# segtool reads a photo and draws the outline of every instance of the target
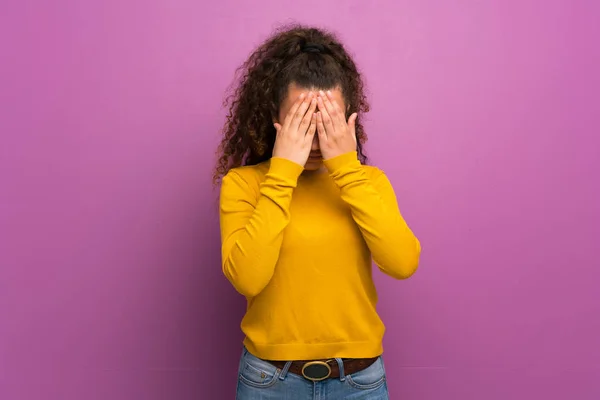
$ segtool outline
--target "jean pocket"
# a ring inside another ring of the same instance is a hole
[[[276,383],[281,372],[280,370],[271,364],[252,355],[246,350],[244,351],[240,365],[239,376],[240,381],[250,386],[258,388],[268,388]]]
[[[356,373],[346,376],[346,380],[349,385],[357,389],[368,390],[376,389],[384,385],[386,378],[385,371],[382,358],[380,356],[372,365],[365,369]]]

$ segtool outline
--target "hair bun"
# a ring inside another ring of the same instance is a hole
[[[326,51],[326,47],[320,44],[308,42],[301,46],[301,51],[307,53],[311,53],[324,54]]]

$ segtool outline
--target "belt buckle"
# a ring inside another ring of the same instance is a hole
[[[311,381],[316,382],[324,380],[331,376],[332,370],[330,366],[327,362],[321,361],[312,361],[304,364],[302,368],[302,373],[303,377]]]

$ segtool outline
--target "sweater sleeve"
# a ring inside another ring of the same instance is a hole
[[[268,172],[260,186],[258,196],[238,172],[232,170],[223,178],[220,197],[220,218],[222,249],[222,268],[225,275],[239,293],[247,297],[254,297],[264,289],[272,278],[283,238],[283,232],[290,219],[290,207],[293,191],[297,184],[297,180],[303,169],[300,165],[281,158],[272,158]]]
[[[404,279],[410,277],[416,270],[418,266],[421,248],[419,242],[401,215],[393,188],[385,174],[380,171],[376,177],[369,177],[358,159],[355,151],[324,161],[333,179],[340,189],[342,199],[349,205],[354,220],[357,224],[366,242],[374,261],[383,272],[397,279]]]

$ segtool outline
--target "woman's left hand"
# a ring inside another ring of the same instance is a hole
[[[319,145],[322,155],[325,160],[330,159],[349,152],[356,151],[357,147],[357,143],[355,129],[355,124],[357,117],[357,113],[353,113],[346,122],[345,113],[334,99],[330,91],[326,92],[320,91],[318,99],[317,128],[319,141]]]

